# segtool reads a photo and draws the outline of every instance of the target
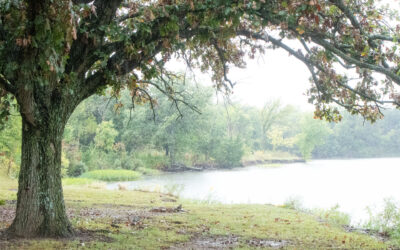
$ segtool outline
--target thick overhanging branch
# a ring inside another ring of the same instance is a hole
[[[4,75],[0,73],[0,87],[6,91],[14,95],[16,94],[17,90],[14,85],[7,80]]]
[[[80,86],[80,92],[82,96],[80,98],[82,100],[95,93],[98,89],[107,85],[108,81],[106,77],[106,72],[113,72],[117,76],[123,76],[131,72],[138,67],[139,67],[142,62],[148,60],[152,58],[162,50],[162,44],[161,40],[156,47],[152,54],[146,56],[141,53],[132,58],[133,57],[127,58],[128,55],[125,54],[122,48],[109,59],[106,68],[98,71],[92,75],[87,78]]]
[[[94,1],[92,0],[72,0],[72,3],[77,5],[82,4],[87,4]]]
[[[314,67],[323,72],[326,72],[325,68],[318,63],[313,61],[306,57],[301,53],[293,49],[281,41],[265,33],[253,33],[249,31],[245,30],[239,30],[236,34],[245,36],[249,38],[254,38],[266,42],[270,42],[276,46],[281,48],[285,50],[290,54],[305,64],[310,71],[312,75],[313,81],[316,85],[319,92],[323,93],[319,86],[318,78],[314,72],[313,67]],[[351,87],[343,82],[344,81],[337,80],[336,83],[354,93],[370,101],[381,104],[394,104],[400,107],[400,103],[396,101],[381,100],[377,100],[377,99],[367,95]],[[309,51],[308,47],[305,49]]]
[[[389,41],[393,42],[398,39],[389,35],[376,34],[374,35],[370,35],[368,36],[368,40],[378,40]]]
[[[330,2],[331,2],[339,8],[346,16],[350,21],[353,26],[354,27],[359,30],[361,34],[364,34],[364,30],[362,28],[360,24],[352,12],[345,4],[342,0],[330,0]]]
[[[117,10],[123,0],[95,0],[93,4],[95,12],[80,22],[78,29],[77,39],[73,41],[69,55],[70,57],[67,63],[65,72],[68,73],[74,72],[81,76],[88,71],[94,62],[98,60],[97,56],[94,55],[97,50],[103,45],[105,31],[100,30],[99,27],[110,24],[117,14]],[[80,32],[84,25],[86,30],[94,30],[97,32],[92,32],[90,38],[86,32]],[[106,44],[102,49],[109,49]],[[99,40],[101,42],[97,44]]]
[[[337,55],[343,59],[347,62],[351,64],[357,65],[358,67],[363,68],[369,69],[373,71],[381,73],[385,75],[399,85],[400,85],[400,76],[399,76],[394,72],[389,69],[382,67],[378,65],[363,62],[352,57],[348,55],[331,44],[325,40],[318,37],[311,37],[312,41]]]

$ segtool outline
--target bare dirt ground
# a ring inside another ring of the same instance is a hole
[[[67,209],[68,216],[71,221],[82,220],[96,221],[101,220],[109,221],[111,227],[118,228],[122,225],[128,225],[139,230],[146,228],[145,220],[155,216],[183,212],[183,209],[179,206],[173,209],[169,208],[158,207],[147,210],[141,210],[130,206],[126,206],[105,204],[96,204],[92,207],[75,207]],[[163,249],[224,249],[238,247],[240,243],[252,248],[281,248],[287,246],[290,242],[255,238],[250,240],[241,240],[240,236],[234,235],[209,235],[206,230],[202,233],[195,233],[190,236],[190,240],[186,242],[174,244]],[[0,207],[0,249],[7,249],[11,248],[24,249],[29,249],[31,244],[28,239],[18,238],[12,238],[7,235],[6,228],[11,224],[15,214],[15,202],[9,202],[5,205]],[[68,243],[72,241],[77,242],[76,247],[83,247],[89,243],[109,243],[115,240],[108,236],[111,232],[105,229],[95,230],[79,228],[75,230],[75,236],[67,239],[58,239],[66,247],[71,247]],[[183,235],[189,232],[182,232]]]

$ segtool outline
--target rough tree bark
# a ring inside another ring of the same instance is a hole
[[[73,235],[73,229],[67,217],[64,203],[61,176],[61,161],[62,141],[63,133],[67,119],[71,113],[72,108],[65,108],[66,104],[60,104],[60,97],[55,100],[46,100],[47,105],[33,105],[40,107],[38,112],[34,112],[35,116],[34,123],[27,118],[27,114],[23,112],[24,108],[21,108],[22,121],[22,147],[21,166],[19,178],[18,197],[17,203],[16,216],[8,231],[12,235],[20,237],[33,237],[37,236],[56,237],[67,237]]]
[[[109,24],[122,0],[94,1],[92,12],[86,19],[91,25],[91,30],[96,30],[88,40],[86,32],[78,32],[70,0],[63,0],[57,1],[49,0],[37,1],[29,0],[19,7],[19,11],[25,11],[26,22],[24,32],[17,41],[12,41],[12,46],[17,43],[17,50],[11,52],[13,57],[20,66],[20,70],[12,78],[12,83],[2,82],[9,86],[8,91],[14,95],[19,105],[22,118],[22,151],[16,213],[16,217],[8,230],[9,236],[28,237],[67,237],[73,235],[73,230],[67,216],[63,196],[61,177],[61,157],[63,132],[69,117],[79,102],[96,93],[99,86],[105,86],[106,82],[103,71],[91,84],[85,82],[85,74],[89,69],[99,58],[93,54],[102,44],[94,44],[93,40],[104,41],[105,32],[96,28],[100,26]],[[75,1],[74,3],[85,3],[85,1]]]

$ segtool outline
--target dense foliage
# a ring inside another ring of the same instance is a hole
[[[353,114],[360,114],[368,120],[374,121],[382,117],[381,108],[386,104],[400,105],[398,92],[400,55],[397,48],[400,31],[397,13],[387,6],[379,6],[375,0],[312,0],[308,1],[288,0],[283,1],[249,0],[103,0],[2,0],[0,5],[0,120],[3,124],[9,117],[13,106],[17,106],[22,117],[22,145],[16,218],[8,231],[12,234],[22,236],[70,236],[73,231],[66,214],[61,185],[62,137],[67,121],[77,106],[84,100],[97,93],[102,93],[109,86],[113,91],[112,95],[118,97],[123,87],[129,90],[133,104],[147,102],[154,106],[157,102],[149,92],[151,87],[155,87],[176,104],[184,101],[173,83],[178,77],[164,67],[172,57],[180,57],[191,67],[196,67],[204,71],[211,71],[216,88],[229,92],[234,84],[228,77],[231,66],[244,67],[246,56],[252,57],[270,47],[284,49],[304,63],[310,71],[312,84],[308,93],[310,102],[316,106],[315,116],[330,121],[339,121],[342,117],[334,104],[341,106]],[[84,158],[96,158],[101,156],[98,151],[108,154],[113,150],[112,139],[118,133],[113,127],[119,125],[107,121],[100,126],[105,130],[95,130],[94,147]],[[169,136],[176,128],[166,121],[165,131],[172,131],[165,134],[165,151],[182,139]],[[287,39],[296,40],[301,48],[287,46]],[[231,147],[233,141],[221,145],[220,149]],[[81,140],[92,140],[89,134]],[[94,124],[91,119],[88,129]],[[286,146],[292,142],[282,142]],[[220,154],[228,152],[221,149]]]
[[[147,105],[140,105],[133,108],[120,104],[130,97],[128,92],[122,91],[120,100],[107,96],[93,96],[80,105],[70,119],[65,130],[63,143],[64,151],[62,159],[63,176],[77,177],[88,171],[107,169],[120,169],[133,170],[145,174],[154,174],[156,170],[169,170],[181,165],[192,166],[229,168],[241,165],[243,157],[257,159],[255,152],[261,151],[276,152],[287,152],[307,159],[315,158],[387,157],[400,155],[400,147],[397,142],[400,137],[400,114],[395,110],[386,110],[384,119],[372,125],[357,116],[345,115],[341,123],[328,123],[313,119],[312,114],[298,110],[291,106],[284,106],[278,101],[268,101],[263,108],[246,106],[239,103],[216,103],[213,93],[211,88],[186,82],[183,96],[197,106],[197,111],[186,105],[175,106],[161,93],[154,89],[152,90],[158,101],[153,110]],[[18,128],[21,121],[17,115],[13,115],[1,134],[0,140],[2,168],[6,169],[10,176],[15,176],[18,171],[18,160],[21,136]],[[283,161],[288,156],[282,156]]]
[[[163,169],[177,163],[192,165],[205,163],[214,164],[218,167],[230,167],[239,166],[243,155],[250,155],[256,151],[284,151],[306,158],[343,158],[388,157],[400,156],[400,146],[398,142],[400,135],[400,112],[390,109],[383,111],[385,118],[371,125],[359,116],[345,114],[340,123],[328,123],[314,119],[312,113],[299,110],[291,106],[284,106],[278,101],[270,101],[262,108],[247,106],[238,103],[216,104],[210,88],[192,85],[187,91],[190,98],[200,110],[201,114],[183,105],[180,112],[163,97],[159,96],[159,105],[155,109],[156,116],[153,121],[153,111],[146,106],[138,106],[133,110],[123,107],[116,111],[119,101],[97,96],[89,99],[79,106],[66,127],[65,142],[69,162],[75,162],[81,159],[75,155],[86,155],[86,151],[95,148],[96,131],[86,132],[88,121],[92,119],[97,120],[93,126],[97,126],[105,122],[111,122],[118,134],[112,141],[114,151],[107,154],[102,150],[100,157],[110,157],[108,163],[96,164],[103,158],[96,158],[94,163],[88,158],[84,158],[83,162],[92,169],[110,168],[137,169],[141,167]],[[79,145],[78,151],[68,151],[69,145]],[[270,118],[265,118],[265,113],[270,113]],[[87,140],[88,134],[91,134],[91,140]],[[126,161],[125,165],[121,165],[120,161]],[[264,125],[268,119],[268,127]],[[105,164],[109,167],[100,167]]]

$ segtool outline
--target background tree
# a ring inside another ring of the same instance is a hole
[[[311,158],[313,150],[317,146],[324,144],[326,139],[332,131],[331,130],[326,123],[322,122],[323,121],[316,120],[309,116],[304,116],[300,123],[301,133],[297,137],[296,143],[303,157],[303,158],[307,160]]]
[[[18,115],[13,115],[9,117],[9,121],[5,124],[1,131],[0,146],[0,161],[1,166],[5,168],[7,175],[12,176],[17,176],[19,171],[18,165],[20,164],[21,150],[21,119]]]
[[[278,127],[274,127],[268,132],[267,137],[269,140],[273,150],[281,149],[285,149],[292,148],[294,144],[295,140],[295,137],[291,137],[287,135],[288,129],[288,127],[280,126]]]
[[[148,92],[149,86],[155,86],[176,103],[182,100],[166,78],[174,78],[165,69],[165,65],[174,55],[183,58],[190,67],[199,67],[202,71],[212,70],[216,88],[228,90],[233,84],[227,77],[230,66],[244,66],[244,54],[252,57],[267,46],[278,47],[287,51],[306,64],[312,77],[313,84],[309,91],[310,101],[316,105],[316,116],[334,120],[341,120],[338,109],[330,107],[328,103],[336,103],[352,113],[358,113],[373,121],[381,117],[380,107],[385,103],[400,104],[395,85],[400,84],[399,67],[400,58],[397,49],[398,28],[387,25],[387,18],[397,16],[388,8],[378,8],[374,1],[355,0],[345,1],[341,0],[283,1],[237,0],[202,1],[184,0],[171,1],[87,0],[34,1],[30,0],[6,0],[0,2],[0,55],[1,117],[7,117],[12,99],[16,99],[22,118],[22,149],[16,216],[8,232],[21,236],[68,236],[73,232],[65,212],[61,183],[61,144],[63,132],[68,119],[79,103],[93,94],[102,93],[107,85],[112,87],[117,98],[122,87],[127,87],[131,92],[133,101],[155,103]],[[300,50],[290,48],[282,38],[297,40],[305,48]],[[352,74],[335,69],[341,66],[345,69],[354,68],[356,72]],[[381,83],[373,76],[374,71],[382,74],[384,79]],[[354,75],[358,78],[352,81]]]

